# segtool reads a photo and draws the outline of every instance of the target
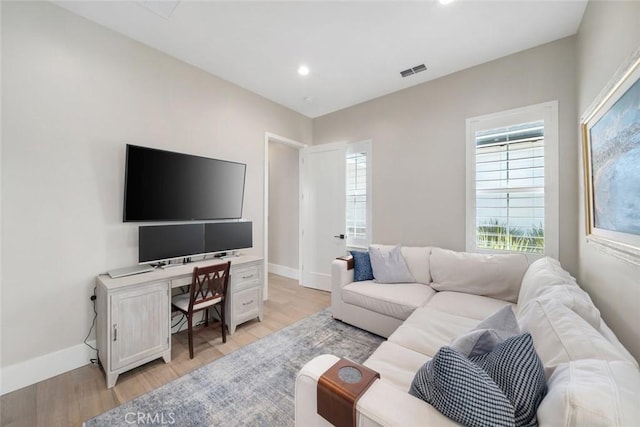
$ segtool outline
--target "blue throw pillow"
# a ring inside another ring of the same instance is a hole
[[[354,281],[359,281],[372,280],[374,279],[369,253],[365,251],[351,251],[354,261]]]

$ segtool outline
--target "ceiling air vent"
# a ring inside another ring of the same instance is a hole
[[[423,63],[412,68],[407,69],[400,72],[401,76],[403,77],[407,77],[414,74],[424,71],[427,69],[425,65]]]

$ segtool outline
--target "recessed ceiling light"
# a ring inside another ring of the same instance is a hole
[[[456,0],[439,0],[439,3],[443,5],[447,5],[451,3]]]
[[[179,0],[144,0],[136,2],[142,6],[163,18],[169,19],[173,13],[180,2]]]
[[[308,75],[310,71],[308,67],[304,65],[301,65],[298,69],[298,74],[302,76],[306,76]]]
[[[313,102],[313,98],[309,96],[305,97],[304,96],[304,101],[309,104]]]

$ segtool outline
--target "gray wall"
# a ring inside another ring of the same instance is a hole
[[[87,332],[93,314],[88,301],[97,273],[137,262],[137,225],[121,223],[124,150],[126,142],[244,162],[248,164],[244,216],[254,222],[254,254],[263,253],[262,183],[265,130],[306,143],[373,140],[374,234],[378,242],[434,245],[463,250],[465,245],[465,118],[557,99],[560,111],[560,260],[591,294],[607,322],[636,357],[640,357],[639,315],[640,297],[640,269],[586,244],[579,155],[578,114],[584,111],[625,58],[640,45],[640,2],[589,2],[578,37],[572,37],[491,62],[316,119],[311,120],[195,68],[92,23],[46,2],[2,2],[2,50],[1,263],[1,367],[80,344]],[[278,256],[270,260],[297,268],[297,246],[286,261]]]
[[[575,275],[577,271],[577,239],[578,227],[576,223],[578,174],[578,155],[575,145],[577,136],[575,82],[575,37],[570,37],[478,66],[315,119],[313,123],[313,144],[371,139],[373,146],[373,232],[376,242],[439,246],[459,250],[465,250],[465,135],[467,118],[553,100],[559,101],[560,227],[560,262]]]
[[[269,240],[268,263],[286,267],[298,270],[299,222],[299,149],[286,144],[275,142],[269,142],[269,215],[268,221],[269,229]]]
[[[1,294],[2,367],[81,344],[88,331],[93,314],[89,300],[97,273],[137,263],[137,224],[122,224],[122,196],[126,142],[247,163],[244,216],[254,222],[254,254],[263,254],[263,187],[265,130],[310,144],[312,120],[159,52],[88,21],[47,2],[2,2],[2,261]]]
[[[640,47],[640,2],[592,2],[588,5],[577,36],[578,90],[578,113],[582,114],[590,105],[616,72],[633,52]],[[578,274],[581,285],[587,290],[601,312],[602,316],[623,343],[637,359],[640,359],[640,272],[640,266],[631,264],[601,250],[592,243],[587,243],[584,225],[584,190],[581,169],[579,193],[580,198],[579,209],[579,270]],[[576,141],[575,145],[578,152],[581,142]]]

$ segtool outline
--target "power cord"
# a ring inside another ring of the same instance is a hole
[[[171,325],[171,327],[172,329],[176,327],[178,327],[178,332],[182,326],[186,321],[186,317],[183,313],[179,313],[180,315],[180,317],[176,323]],[[171,317],[173,321],[173,317],[177,317],[177,315]]]
[[[94,316],[88,333],[83,343],[96,352],[96,358],[90,358],[90,363],[101,365],[99,354],[99,350],[88,343],[88,340],[94,327],[95,327],[97,317],[96,302],[97,297],[96,294],[96,287],[94,287],[93,294],[89,299],[93,302],[93,306]]]

